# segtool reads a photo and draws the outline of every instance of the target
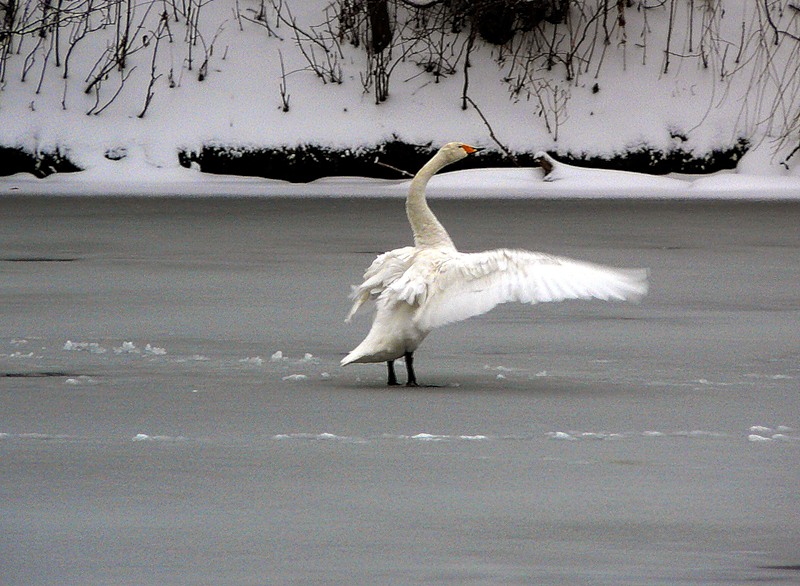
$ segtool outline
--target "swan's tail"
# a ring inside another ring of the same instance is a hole
[[[372,360],[361,360],[368,357],[369,353],[365,352],[361,345],[360,345],[354,349],[341,360],[340,365],[345,366],[352,363],[364,361],[365,362],[375,362]]]
[[[394,359],[402,356],[402,352],[394,348],[387,347],[380,343],[376,343],[374,336],[372,338],[368,335],[360,344],[346,355],[340,362],[341,366],[345,366],[352,363],[378,363]]]

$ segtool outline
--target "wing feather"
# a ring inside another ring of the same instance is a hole
[[[367,301],[376,299],[386,289],[399,279],[410,268],[414,254],[414,247],[409,246],[386,252],[377,256],[365,272],[363,277],[363,281],[360,285],[352,287],[351,299],[355,300],[345,320],[349,322],[361,306]]]
[[[647,293],[647,270],[618,269],[546,254],[519,250],[500,249],[479,253],[455,253],[439,265],[434,281],[428,285],[427,296],[416,316],[422,328],[433,328],[484,313],[501,303],[518,302],[533,304],[571,299],[636,300]]]

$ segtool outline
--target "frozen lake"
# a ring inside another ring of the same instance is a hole
[[[800,203],[434,201],[430,203],[463,251],[515,246],[651,271],[651,293],[640,305],[584,302],[536,306],[503,306],[482,317],[434,331],[416,354],[417,377],[432,388],[386,388],[383,365],[337,366],[341,357],[361,340],[369,326],[368,313],[345,325],[349,290],[377,253],[411,242],[401,200],[293,199],[77,199],[6,197],[0,200],[0,579],[2,585],[181,584],[680,584],[797,583],[800,579],[800,229]]]

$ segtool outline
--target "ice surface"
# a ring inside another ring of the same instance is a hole
[[[800,211],[792,204],[481,201],[438,201],[435,207],[463,250],[524,246],[622,266],[650,266],[653,292],[638,305],[576,304],[502,307],[485,316],[432,333],[415,355],[420,388],[386,387],[384,364],[339,368],[340,357],[364,336],[368,322],[344,326],[348,288],[378,251],[403,244],[410,238],[400,202],[387,200],[80,200],[0,199],[0,259],[23,248],[44,256],[68,248],[74,263],[9,263],[0,293],[0,491],[4,496],[0,548],[13,564],[0,564],[0,584],[248,583],[268,577],[277,583],[562,584],[636,585],[792,582],[793,573],[764,567],[795,564],[800,535],[794,498],[800,461],[798,371],[797,285]],[[66,340],[109,348],[106,353],[64,349]],[[146,343],[169,350],[164,356],[144,355]],[[116,354],[126,340],[143,352]],[[307,375],[301,383],[281,380],[290,374]],[[96,384],[67,384],[88,375]],[[259,366],[238,362],[261,355]]]

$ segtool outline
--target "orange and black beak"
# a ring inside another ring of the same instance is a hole
[[[468,155],[473,154],[479,152],[484,149],[480,148],[472,147],[472,146],[465,144],[460,144],[461,147]]]

